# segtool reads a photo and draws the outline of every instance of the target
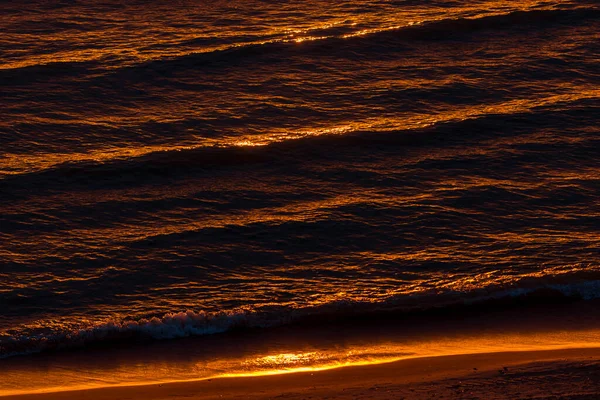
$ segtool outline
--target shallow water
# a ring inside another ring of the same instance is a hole
[[[2,381],[0,396],[88,389],[112,386],[128,386],[203,380],[226,377],[242,377],[319,371],[343,367],[378,364],[416,358],[503,352],[524,352],[566,349],[591,349],[600,347],[600,319],[597,315],[598,300],[589,302],[557,303],[551,308],[542,304],[514,304],[508,307],[489,306],[474,310],[470,308],[455,309],[453,313],[432,311],[407,315],[387,315],[383,318],[356,319],[334,322],[329,321],[318,325],[291,325],[265,330],[242,331],[220,335],[208,335],[171,341],[158,341],[134,344],[122,342],[104,346],[10,358],[0,361],[0,374]]]
[[[269,4],[262,2],[127,2],[29,2],[2,5],[0,78],[4,90],[0,120],[0,357],[91,345],[115,339],[133,342],[203,335],[250,327],[272,328],[292,322],[315,324],[342,315],[425,309],[535,293],[593,299],[600,293],[600,138],[600,41],[600,9],[590,1],[478,1],[469,3],[402,1],[318,1]]]

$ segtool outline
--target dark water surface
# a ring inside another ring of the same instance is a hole
[[[273,2],[249,1],[31,1],[0,4],[0,80],[2,87],[0,122],[0,358],[70,347],[84,347],[114,339],[136,341],[204,335],[250,327],[273,327],[293,322],[315,323],[335,316],[424,309],[534,293],[590,299],[600,296],[600,9],[595,1],[390,1],[331,1]]]

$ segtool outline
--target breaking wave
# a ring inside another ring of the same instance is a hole
[[[82,329],[48,335],[13,336],[0,339],[0,359],[43,352],[103,345],[119,342],[139,342],[209,335],[249,329],[263,329],[292,324],[317,325],[350,319],[354,323],[371,323],[373,319],[401,318],[403,314],[425,313],[441,310],[445,313],[460,312],[474,308],[483,313],[486,307],[494,308],[528,304],[540,304],[552,306],[558,302],[594,300],[600,297],[600,282],[597,271],[581,271],[574,275],[583,278],[593,276],[597,279],[568,283],[563,282],[574,277],[561,274],[536,279],[526,278],[519,282],[522,286],[497,287],[493,284],[466,292],[449,290],[429,292],[425,294],[397,295],[380,302],[341,300],[305,308],[293,308],[281,306],[268,306],[257,309],[246,308],[220,312],[186,311],[135,320],[110,321]]]

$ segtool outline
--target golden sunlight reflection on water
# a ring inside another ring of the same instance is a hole
[[[367,346],[335,351],[319,351],[273,354],[265,356],[260,356],[245,360],[240,364],[246,371],[239,371],[218,375],[227,377],[238,376],[252,376],[324,370],[343,367],[386,363],[420,357],[447,356],[452,355],[490,353],[508,351],[531,351],[576,348],[591,348],[600,346],[600,331],[592,330],[579,332],[565,331],[560,331],[549,333],[522,333],[485,335],[481,337],[471,336],[452,338],[438,340],[408,343],[389,343]]]
[[[0,384],[0,396],[4,395],[71,390],[113,386],[125,386],[155,383],[180,382],[226,377],[260,376],[324,370],[345,367],[386,363],[420,357],[441,356],[512,351],[527,351],[600,347],[600,330],[567,331],[497,333],[489,334],[483,332],[479,335],[458,335],[451,337],[440,336],[428,339],[415,338],[397,342],[391,341],[380,343],[355,343],[331,348],[309,349],[290,349],[271,352],[203,359],[186,356],[159,358],[158,362],[119,356],[103,359],[99,357],[85,361],[77,355],[63,356],[62,362],[55,359],[47,363],[15,360],[17,366],[4,371],[11,360],[4,361],[5,365],[0,364],[3,380]]]
[[[58,166],[62,164],[83,162],[98,163],[130,159],[168,152],[228,147],[254,147],[313,137],[341,135],[368,131],[374,134],[381,132],[414,130],[442,124],[468,120],[491,114],[503,115],[530,111],[538,107],[560,106],[569,102],[599,98],[600,89],[580,86],[571,89],[566,93],[543,96],[532,99],[515,99],[494,104],[472,105],[446,110],[440,113],[420,113],[405,115],[391,115],[381,114],[374,118],[329,126],[298,130],[294,129],[269,130],[263,134],[246,136],[222,137],[217,141],[213,138],[199,138],[197,142],[170,146],[162,145],[147,145],[139,147],[134,146],[98,149],[84,152],[56,153],[42,153],[7,155],[0,161],[0,176],[18,174],[25,172],[34,172]],[[171,118],[178,119],[181,115],[172,115]],[[99,125],[111,121],[98,121]]]

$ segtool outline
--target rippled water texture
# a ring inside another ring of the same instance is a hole
[[[235,328],[273,326],[314,316],[429,308],[546,290],[591,300],[600,294],[600,101],[600,10],[593,1],[525,1],[454,2],[389,1],[285,2],[217,1],[46,2],[32,1],[0,4],[0,78],[2,85],[0,124],[0,357],[116,338],[168,338],[222,332]]]

